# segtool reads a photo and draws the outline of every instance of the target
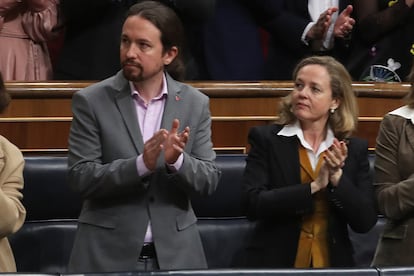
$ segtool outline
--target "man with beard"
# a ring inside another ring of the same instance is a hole
[[[212,148],[211,135],[211,121],[208,98],[196,89],[173,79],[182,76],[183,69],[180,50],[183,33],[181,24],[174,11],[158,2],[145,1],[134,5],[130,8],[122,29],[120,52],[122,69],[114,76],[81,90],[74,95],[72,104],[73,116],[69,139],[69,183],[83,198],[84,202],[79,219],[78,228],[69,265],[69,272],[76,273],[143,270],[207,268],[205,256],[196,223],[196,217],[190,203],[190,196],[194,194],[209,195],[215,191],[220,174],[215,164],[215,153]]]

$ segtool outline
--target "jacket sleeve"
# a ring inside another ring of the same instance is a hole
[[[252,220],[261,219],[268,219],[273,221],[276,219],[298,219],[302,216],[312,212],[314,207],[310,189],[310,185],[300,184],[299,158],[297,152],[297,142],[291,139],[285,143],[284,141],[282,146],[290,149],[286,152],[282,153],[270,140],[266,128],[255,127],[250,130],[248,137],[250,148],[243,177],[243,202],[247,212],[247,216]],[[276,160],[282,160],[286,165],[282,168],[281,163]],[[280,153],[283,156],[275,156]],[[289,156],[284,155],[288,152]]]
[[[2,148],[4,155],[0,157],[0,214],[0,237],[5,237],[17,231],[23,225],[26,215],[26,211],[21,201],[23,197],[22,193],[23,185],[23,176],[24,160],[22,154],[16,147],[6,140],[2,142]]]
[[[412,164],[404,164],[399,162],[400,158],[399,154],[402,149],[398,148],[401,144],[400,139],[404,139],[405,135],[403,126],[405,119],[391,115],[386,115],[381,123],[379,133],[377,139],[375,169],[375,185],[377,198],[379,207],[379,211],[389,218],[396,220],[403,218],[414,211],[414,171],[407,177],[401,177],[401,166],[412,166]],[[411,155],[412,160],[412,151],[407,151],[403,154]]]
[[[377,212],[372,179],[368,157],[368,144],[366,140],[354,138],[348,143],[348,155],[343,170],[343,174],[336,188],[328,189],[328,197],[333,206],[335,212],[342,216],[349,225],[355,232],[362,233],[368,232],[375,224],[377,220]]]
[[[171,176],[175,178],[177,185],[178,185],[189,194],[210,195],[216,190],[219,180],[221,174],[220,170],[216,167],[215,161],[216,155],[213,149],[213,145],[211,139],[211,118],[209,106],[209,101],[207,97],[198,97],[193,99],[191,106],[195,107],[191,114],[189,121],[191,122],[189,140],[184,150],[184,156],[183,165],[177,173]],[[182,122],[188,120],[188,118],[182,118]]]
[[[28,36],[34,41],[39,42],[46,41],[56,37],[59,33],[58,31],[59,23],[60,19],[58,13],[58,0],[48,0],[44,1],[34,0],[28,0],[28,8],[24,14],[23,13],[22,24],[23,28]]]

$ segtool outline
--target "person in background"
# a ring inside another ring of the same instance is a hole
[[[7,237],[12,234],[18,231],[24,223],[26,215],[26,211],[21,201],[23,197],[22,192],[24,182],[23,177],[24,159],[20,150],[13,144],[4,137],[0,135],[0,272],[16,272],[16,266],[12,250]],[[10,97],[7,91],[0,71],[0,113],[4,112],[10,101]]]
[[[350,267],[354,265],[352,245],[348,235],[348,225],[356,232],[365,233],[375,225],[377,218],[372,182],[369,171],[368,142],[351,136],[357,125],[357,103],[349,74],[341,63],[329,56],[311,56],[300,61],[293,71],[294,89],[281,103],[278,122],[272,125],[253,127],[248,136],[250,147],[243,179],[243,198],[248,218],[257,222],[245,251],[244,260],[247,267],[276,268],[296,267],[294,268]]]
[[[7,81],[15,80],[20,81],[30,81],[49,80],[53,78],[53,71],[48,49],[47,41],[56,38],[59,32],[58,0],[0,0],[0,70],[3,74],[3,78]]]
[[[351,34],[355,21],[351,16],[353,9],[350,0],[334,0],[330,1],[310,0],[280,0],[276,1],[270,0],[266,0],[272,2],[277,2],[271,5],[279,5],[280,7],[275,16],[268,16],[271,11],[263,11],[262,24],[269,34],[268,54],[265,67],[265,79],[287,80],[290,79],[294,66],[302,59],[311,55],[328,55],[334,57],[342,63],[348,58],[351,39]],[[259,2],[267,2],[263,0]]]
[[[83,203],[69,266],[69,272],[95,272],[208,268],[197,225],[197,220],[190,201],[192,195],[208,195],[214,192],[218,184],[220,173],[215,163],[216,155],[212,147],[211,134],[211,121],[208,97],[194,88],[175,80],[184,74],[181,49],[184,32],[179,19],[174,11],[161,3],[153,1],[143,1],[130,8],[122,28],[120,54],[122,69],[114,76],[90,86],[74,94],[72,102],[73,118],[69,138],[68,164],[69,168],[68,180],[72,188],[82,196]]]
[[[199,63],[205,67],[203,78],[217,80],[257,80],[272,79],[285,80],[289,79],[294,66],[301,58],[314,54],[328,54],[344,59],[348,53],[349,37],[355,22],[351,17],[352,9],[349,1],[339,1],[265,0],[250,1],[246,0],[230,0],[226,1],[218,1],[212,17],[205,24],[202,37],[204,57],[204,61]]]
[[[405,99],[407,104],[386,114],[381,122],[376,144],[375,175],[375,187],[376,197],[378,202],[379,212],[384,215],[387,221],[377,247],[373,262],[374,266],[410,266],[414,265],[414,254],[412,251],[412,246],[414,242],[414,218],[413,214],[414,206],[414,166],[413,162],[414,154],[414,65],[413,65],[408,78],[411,84],[411,88]]]
[[[263,34],[256,16],[260,17],[263,15],[261,10],[256,11],[256,8],[260,9],[262,8],[271,11],[278,11],[277,5],[279,5],[277,1],[270,2],[271,5],[264,7],[263,0],[254,1],[246,0],[228,0],[224,1],[217,1],[215,10],[211,17],[205,24],[202,29],[201,44],[198,48],[202,50],[202,54],[199,62],[201,70],[201,74],[199,79],[204,80],[264,80],[265,50],[263,40]]]
[[[352,53],[346,64],[354,80],[359,81],[405,81],[410,71],[412,62],[412,56],[414,52],[414,0],[400,0],[396,1],[384,0],[358,0],[353,3],[354,9],[354,16],[356,20],[355,30],[353,37]],[[384,66],[375,68],[373,73],[371,70],[372,65]]]
[[[56,66],[54,72],[54,79],[59,80],[102,80],[111,76],[121,69],[118,52],[120,46],[119,39],[124,18],[129,8],[141,0],[61,0],[61,10],[64,21],[65,33],[61,48],[56,58]],[[185,50],[181,48],[187,68],[185,78],[190,79],[197,78],[198,74],[197,60],[191,51],[197,51],[198,31],[203,22],[210,17],[214,9],[216,0],[159,0],[159,2],[166,4],[175,10],[184,24],[186,33],[187,46]]]

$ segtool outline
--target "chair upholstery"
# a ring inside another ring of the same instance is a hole
[[[26,222],[18,232],[10,237],[10,242],[14,252],[17,266],[19,272],[44,273],[65,273],[77,227],[76,222],[81,206],[81,200],[68,186],[66,177],[67,173],[67,157],[45,156],[25,156],[26,163],[24,171],[25,183],[23,202],[28,212]],[[216,192],[208,197],[194,197],[191,202],[198,217],[198,226],[203,243],[211,275],[221,273],[238,275],[246,272],[241,270],[225,270],[238,267],[238,257],[254,224],[245,217],[241,202],[241,180],[245,164],[246,154],[223,154],[217,156],[217,165],[222,171],[222,176]],[[360,274],[352,275],[374,275],[371,269],[366,269],[370,264],[378,238],[383,226],[383,218],[368,234],[357,234],[351,231],[350,235],[355,248],[355,258]],[[325,269],[318,274],[313,270],[314,275],[342,275],[339,270],[333,274],[328,274]],[[283,270],[274,275],[293,275],[292,270]],[[253,275],[260,275],[268,273],[267,271],[251,271]],[[373,170],[374,154],[370,154],[371,169]],[[168,272],[179,275],[192,272]]]
[[[242,190],[241,181],[246,161],[246,154],[223,154],[218,156],[217,154],[216,163],[222,172],[220,181],[215,193],[207,197],[196,196],[192,198],[192,205],[197,216],[198,217],[212,217],[216,218],[231,217],[237,217],[244,216],[245,212],[242,210],[241,197]]]
[[[24,179],[25,183],[23,191],[23,203],[27,211],[26,221],[54,219],[75,219],[79,216],[81,205],[80,197],[70,189],[67,183],[67,156],[25,156]]]
[[[76,220],[66,219],[58,219],[54,220],[49,220],[27,221],[24,225],[22,229],[10,238],[10,242],[12,246],[18,272],[58,273],[57,274],[66,272],[67,265],[72,247],[75,235],[77,225]]]

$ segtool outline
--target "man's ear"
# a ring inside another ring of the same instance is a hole
[[[165,53],[163,58],[164,60],[164,65],[169,65],[175,58],[178,54],[179,49],[175,46],[173,46]]]

